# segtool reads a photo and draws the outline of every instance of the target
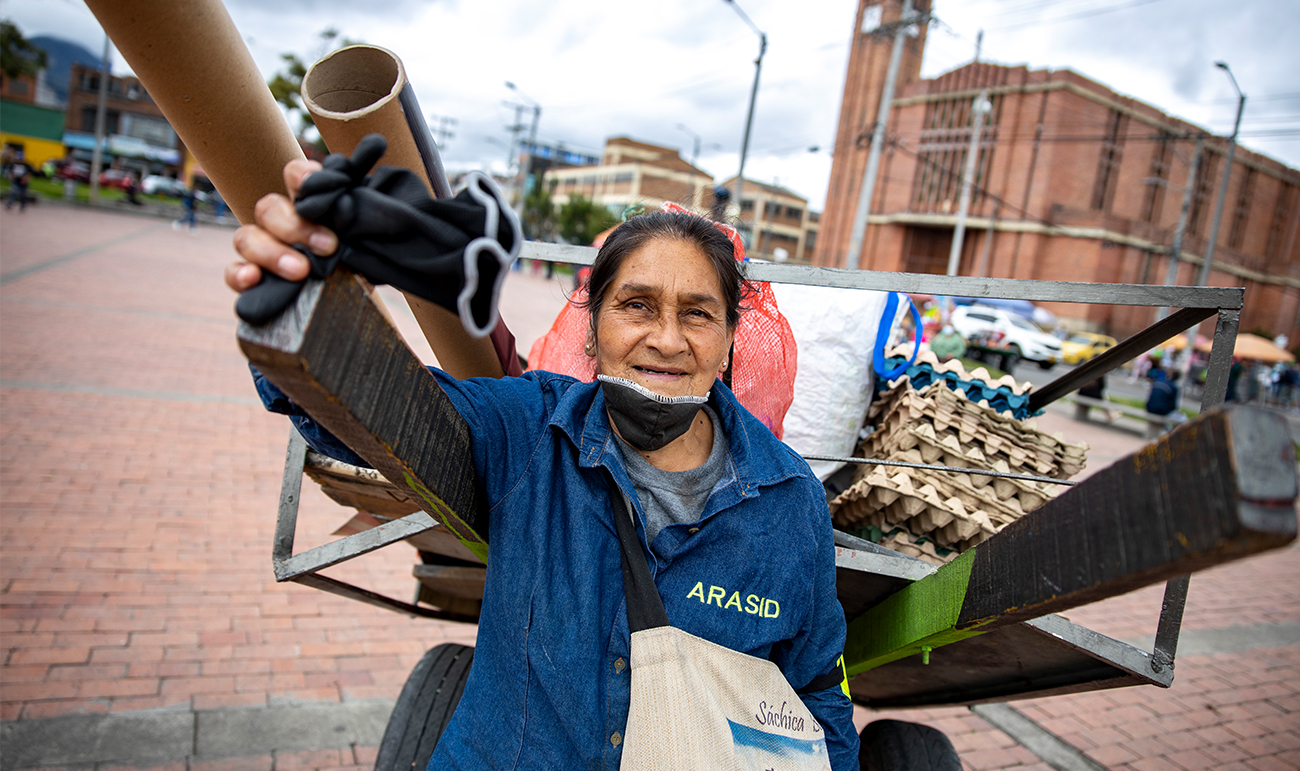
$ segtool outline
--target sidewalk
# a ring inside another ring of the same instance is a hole
[[[413,619],[272,579],[270,551],[288,424],[258,405],[234,339],[233,297],[221,283],[222,268],[233,259],[230,229],[201,225],[194,236],[172,231],[167,221],[43,203],[24,212],[0,212],[0,707],[0,768],[150,768],[205,771],[370,767],[385,719],[409,671],[426,649],[445,641],[473,643],[475,626]],[[1300,551],[1293,548],[1201,573],[1193,579],[1174,688],[1138,688],[1014,703],[1014,707],[1096,763],[1119,769],[1300,769]],[[860,711],[861,722],[885,716],[930,723],[948,732],[969,769],[1046,769],[1044,761],[978,714],[956,708],[883,714]],[[502,312],[526,353],[564,301],[564,286],[526,271],[509,275]],[[1162,589],[1154,587],[1068,613],[1072,621],[1132,642],[1154,633]],[[401,597],[411,594],[413,554],[400,545],[340,566],[331,575]],[[1142,446],[1140,439],[1048,412],[1039,425],[1091,443],[1089,472]],[[306,485],[300,511],[298,549],[324,543],[349,514]],[[390,301],[400,328],[414,328],[403,306]]]

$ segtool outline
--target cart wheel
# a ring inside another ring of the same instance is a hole
[[[375,771],[425,771],[438,740],[449,722],[462,694],[472,663],[474,647],[448,643],[430,649],[414,668],[403,688],[388,722],[376,758]]]
[[[961,771],[961,762],[951,742],[945,734],[927,725],[893,720],[877,720],[867,725],[860,734],[860,763],[863,771]]]

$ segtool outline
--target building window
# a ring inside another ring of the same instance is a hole
[[[1100,150],[1097,175],[1093,193],[1091,207],[1096,210],[1109,210],[1118,179],[1123,150],[1124,137],[1128,120],[1126,116],[1116,111],[1111,111]]]
[[[9,89],[15,96],[26,96],[29,90],[27,81],[19,79],[14,79],[9,82]]]
[[[933,102],[927,105],[918,151],[917,171],[913,184],[913,205],[922,210],[953,211],[959,199],[972,130],[973,104],[971,99],[962,98]],[[992,97],[993,109],[985,113],[972,188],[972,205],[979,205],[986,192],[983,187],[992,162],[992,150],[997,140],[997,127],[1001,99]]]
[[[627,183],[631,183],[633,179],[633,174],[630,172],[617,173],[613,178],[614,184]]]
[[[1149,223],[1158,223],[1161,213],[1165,188],[1168,178],[1173,138],[1166,132],[1162,132],[1153,144],[1152,158],[1148,173],[1148,179],[1144,181],[1147,187],[1144,197],[1141,219]]]
[[[1292,213],[1296,206],[1298,188],[1294,185],[1281,183],[1276,202],[1265,251],[1266,258],[1271,263],[1284,259],[1283,251],[1290,224],[1296,215]]]
[[[1197,234],[1202,223],[1210,218],[1205,213],[1210,200],[1213,180],[1217,178],[1217,167],[1219,156],[1203,151],[1199,168],[1196,178],[1193,183],[1195,187],[1187,225],[1187,232]]]
[[[1252,201],[1256,177],[1256,170],[1252,168],[1247,168],[1235,205],[1230,227],[1228,246],[1234,249],[1240,249],[1244,241],[1245,233]]]
[[[787,217],[795,219],[802,219],[803,211],[801,208],[795,207],[786,207],[785,213]]]
[[[754,206],[754,200],[743,200],[739,209],[743,212],[749,212],[753,210]]]

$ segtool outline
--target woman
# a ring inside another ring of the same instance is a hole
[[[630,703],[629,631],[611,495],[624,497],[636,514],[636,532],[672,626],[727,648],[774,662],[794,690],[819,687],[799,697],[823,729],[833,769],[857,768],[857,744],[850,703],[839,676],[846,624],[836,596],[832,529],[821,485],[802,460],[741,406],[720,380],[739,318],[743,284],[729,239],[707,220],[689,215],[658,213],[634,218],[610,234],[593,266],[587,307],[591,323],[584,351],[595,359],[599,382],[588,383],[541,371],[519,377],[457,379],[444,371],[432,371],[471,431],[475,467],[490,506],[488,575],[473,668],[459,707],[437,746],[431,768],[618,768]],[[286,245],[300,242],[325,255],[337,246],[333,234],[298,218],[284,196],[267,196],[257,206],[257,225],[241,228],[234,241],[243,260],[227,269],[226,282],[239,292],[255,284],[265,268],[295,280],[305,275],[305,261]],[[291,193],[315,165],[297,161],[285,170]]]

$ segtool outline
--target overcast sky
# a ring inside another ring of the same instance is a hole
[[[690,161],[695,140],[680,124],[701,137],[699,165],[720,181],[736,173],[759,38],[725,0],[661,0],[655,3],[579,0],[292,0],[227,0],[227,7],[261,70],[269,77],[281,65],[279,54],[290,50],[311,61],[322,53],[318,32],[331,25],[348,37],[390,48],[402,58],[426,115],[454,117],[458,122],[443,154],[448,169],[504,168],[514,110],[505,103],[524,101],[504,85],[507,80],[542,107],[538,139],[598,155],[606,137],[619,135],[679,148]],[[985,29],[981,59],[998,63],[1072,70],[1224,135],[1231,132],[1236,100],[1230,80],[1213,62],[1226,60],[1248,99],[1241,144],[1300,168],[1300,48],[1292,37],[1300,25],[1300,2],[1287,0],[933,0],[938,21],[930,30],[922,74],[932,77],[971,61],[979,29]],[[816,209],[824,205],[856,0],[736,0],[768,38],[745,177],[785,185],[808,198]],[[81,0],[5,0],[0,13],[18,23],[24,34],[64,36],[100,52],[104,34]],[[114,71],[126,69],[119,56]]]

